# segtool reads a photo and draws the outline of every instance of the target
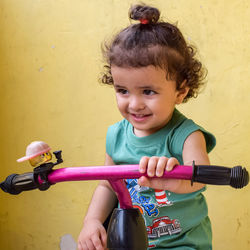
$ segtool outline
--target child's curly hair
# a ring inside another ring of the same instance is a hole
[[[185,103],[189,98],[197,96],[200,87],[204,84],[204,80],[206,76],[206,71],[200,62],[195,57],[196,50],[192,46],[188,45],[179,29],[174,25],[167,22],[159,21],[160,13],[158,9],[144,5],[136,5],[131,7],[129,14],[130,19],[136,20],[140,20],[140,23],[132,24],[117,34],[110,44],[105,44],[103,47],[103,55],[107,63],[104,67],[104,72],[101,79],[102,83],[112,85],[113,83],[113,79],[111,73],[111,66],[114,65],[120,67],[143,67],[151,65],[164,69],[167,73],[167,79],[175,80],[176,82],[177,90],[181,90],[182,87],[184,87],[182,83],[186,80],[185,86],[189,86],[190,90],[184,100]]]

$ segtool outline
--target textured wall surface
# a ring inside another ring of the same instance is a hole
[[[108,125],[121,119],[116,107],[112,88],[99,85],[98,79],[102,64],[100,45],[102,41],[129,24],[127,14],[130,4],[137,2],[125,0],[97,0],[93,1],[81,0],[52,0],[48,1],[34,0],[0,0],[0,113],[1,117],[0,130],[0,181],[10,174],[32,171],[28,163],[17,163],[16,159],[24,155],[26,147],[33,140],[44,140],[55,150],[62,149],[64,161],[61,167],[76,166],[103,165],[105,149],[105,136]],[[187,40],[198,47],[200,57],[208,69],[208,84],[199,97],[178,108],[187,115],[215,134],[217,138],[217,146],[210,156],[211,162],[218,165],[232,166],[240,164],[250,169],[249,151],[250,131],[249,65],[250,61],[250,7],[249,0],[188,0],[144,0],[160,8],[165,19],[178,24]],[[0,249],[11,250],[16,249],[35,250],[46,249],[51,250],[60,249],[60,239],[70,234],[76,240],[82,225],[82,220],[97,182],[71,182],[54,185],[48,192],[32,191],[13,196],[0,192]],[[246,250],[250,248],[250,202],[249,195],[250,187],[240,190],[224,187],[209,186],[206,192],[209,206],[209,212],[213,225],[215,250],[232,250],[237,249]]]

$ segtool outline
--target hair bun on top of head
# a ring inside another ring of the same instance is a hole
[[[159,19],[160,15],[160,11],[156,8],[150,6],[142,5],[135,5],[131,7],[129,11],[129,15],[130,19],[134,20],[138,20],[142,23],[140,24],[156,23]]]

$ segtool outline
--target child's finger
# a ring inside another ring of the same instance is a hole
[[[84,246],[83,248],[81,243],[78,243],[78,248],[76,249],[81,250],[85,249],[84,248]],[[85,244],[84,243],[84,245],[85,245]],[[86,247],[85,246],[85,248],[86,248]]]
[[[88,250],[94,250],[95,248],[93,242],[90,240],[86,240],[86,245]]]
[[[147,169],[149,159],[150,158],[145,156],[141,158],[139,165],[139,172],[141,173],[145,173]]]
[[[107,242],[107,234],[105,229],[104,228],[100,231],[101,235],[101,238],[102,244],[105,248],[106,250]]]
[[[157,164],[156,171],[156,175],[157,177],[161,177],[163,174],[167,164],[168,160],[168,158],[166,157],[160,157]]]
[[[179,164],[178,160],[176,158],[172,157],[168,159],[166,169],[167,171],[171,171],[174,167],[174,166]]]
[[[159,158],[154,156],[150,158],[149,157],[147,169],[147,174],[150,178],[151,177],[155,176],[156,170],[157,165],[158,161]]]
[[[143,176],[138,179],[138,183],[140,186],[144,186],[156,189],[164,189],[166,184],[166,180],[162,179],[154,179],[148,178],[144,176]]]
[[[143,176],[138,179],[138,184],[141,186],[149,186],[149,182],[150,183],[148,178],[145,176]]]
[[[178,188],[181,184],[182,180],[178,179],[173,179],[155,178],[148,178],[144,176],[142,177],[140,177],[139,181],[138,179],[138,183],[140,186],[144,186],[149,187],[155,189],[169,190],[170,188],[174,190],[178,189]]]
[[[102,242],[100,238],[99,239],[99,235],[95,235],[92,239],[93,245],[94,245],[94,249],[99,250],[103,250],[104,248],[102,244]]]

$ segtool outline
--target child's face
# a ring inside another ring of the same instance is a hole
[[[166,72],[162,69],[151,66],[136,68],[124,68],[115,66],[111,66],[111,71],[114,82],[114,86],[116,93],[117,102],[118,108],[123,117],[129,121],[133,126],[135,135],[140,137],[149,135],[157,131],[166,125],[171,118],[176,104],[178,104],[182,102],[188,91],[188,89],[182,90],[181,92],[176,90],[176,85],[175,81],[169,80],[166,79]]]

